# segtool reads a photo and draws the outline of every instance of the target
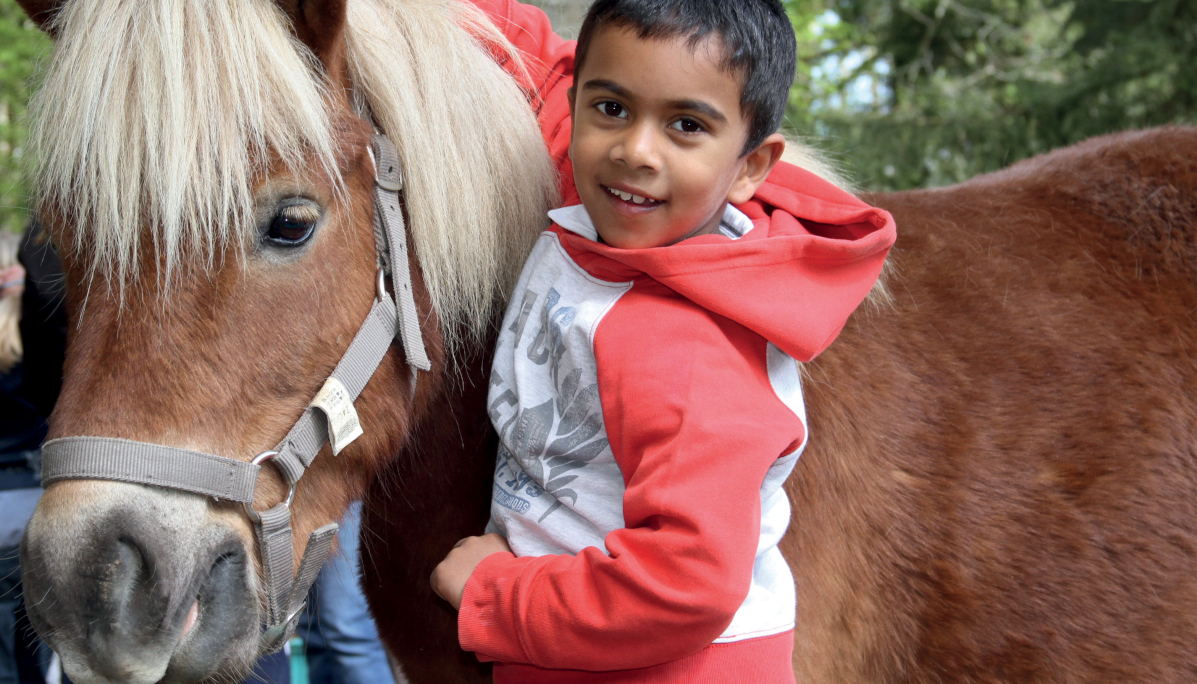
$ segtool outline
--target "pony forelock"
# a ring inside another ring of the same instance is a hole
[[[167,278],[184,260],[211,267],[213,257],[230,243],[243,250],[253,229],[253,180],[273,155],[294,169],[313,159],[335,177],[336,169],[320,64],[291,35],[285,15],[269,0],[249,0],[232,4],[207,0],[154,0],[150,2],[71,0],[56,18],[57,45],[43,84],[34,99],[32,128],[42,206],[51,206],[71,229],[59,245],[121,283],[138,276],[138,263],[149,241]]]

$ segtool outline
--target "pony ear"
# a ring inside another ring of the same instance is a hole
[[[343,41],[346,22],[346,0],[277,0],[279,5],[291,19],[296,36],[323,62],[330,76],[334,78],[342,77],[344,69],[344,56]]]
[[[62,5],[65,0],[16,0],[29,17],[44,31],[53,36],[52,23]]]

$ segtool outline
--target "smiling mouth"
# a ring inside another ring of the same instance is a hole
[[[641,206],[649,207],[659,205],[664,203],[663,201],[644,197],[605,186],[602,186],[608,193],[626,202]]]

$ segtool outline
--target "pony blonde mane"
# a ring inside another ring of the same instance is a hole
[[[255,241],[254,188],[272,158],[297,171],[314,163],[342,189],[334,152],[328,87],[322,65],[293,35],[286,15],[270,0],[245,0],[235,3],[210,0],[70,0],[55,19],[57,45],[43,84],[32,104],[41,206],[57,213],[70,228],[57,242],[97,274],[124,284],[139,277],[138,267],[150,249],[162,267],[158,278],[167,284],[180,266],[214,268],[216,256],[232,245],[240,258]],[[515,51],[478,11],[455,0],[355,0],[349,3],[345,44],[356,105],[396,144],[402,161],[410,226],[423,274],[450,346],[481,337],[514,281],[533,238],[547,223],[544,212],[555,201],[557,182],[533,114],[517,84],[495,63],[490,50]]]
[[[45,80],[31,105],[34,120],[31,135],[37,156],[41,206],[51,206],[74,230],[61,246],[120,282],[136,278],[145,225],[166,278],[186,259],[203,258],[206,268],[221,248],[232,243],[244,250],[253,229],[253,180],[273,153],[291,168],[300,168],[311,153],[325,169],[336,169],[319,63],[291,35],[284,15],[271,1],[251,0],[235,4],[205,0],[160,0],[144,1],[70,0],[55,19],[56,46]]]
[[[827,156],[814,146],[790,136],[786,136],[786,146],[781,160],[803,169],[819,177],[848,192],[855,194],[855,189],[853,185],[835,164]]]
[[[440,316],[450,318],[445,328],[451,344],[459,327],[474,333],[474,342],[489,324],[496,306],[504,303],[536,236],[549,224],[545,213],[557,203],[557,179],[532,109],[515,81],[500,68],[486,45],[507,51],[508,58],[518,62],[518,53],[481,13],[461,0],[355,0],[348,4],[347,55],[358,106],[396,143],[403,167],[412,233],[425,281]]]

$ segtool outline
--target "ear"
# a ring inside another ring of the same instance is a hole
[[[54,38],[52,24],[64,0],[18,0],[18,3],[30,18],[44,31]]]
[[[297,38],[311,49],[324,65],[331,81],[335,82],[347,79],[344,44],[344,35],[346,23],[346,0],[277,0],[278,4],[287,14],[291,21]]]
[[[750,200],[766,179],[784,153],[785,147],[785,139],[780,133],[775,133],[764,140],[760,146],[745,156],[740,173],[733,183],[729,192],[728,201],[733,204],[741,204]]]

